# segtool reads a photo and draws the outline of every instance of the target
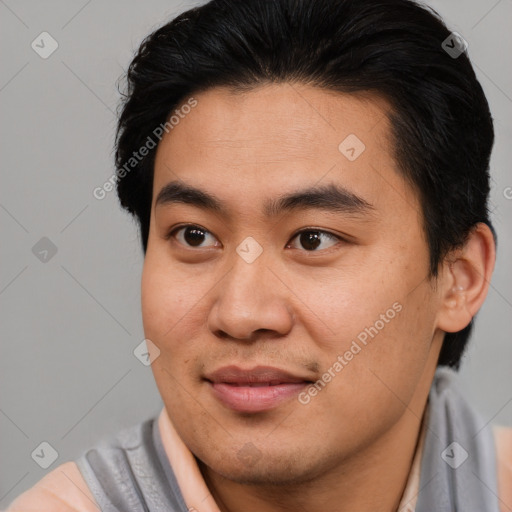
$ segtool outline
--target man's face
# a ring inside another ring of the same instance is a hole
[[[386,102],[377,98],[341,94],[305,86],[284,84],[264,86],[240,95],[220,87],[194,96],[198,103],[163,137],[156,154],[150,231],[142,278],[142,306],[145,335],[161,350],[152,367],[159,391],[175,428],[190,450],[210,468],[232,480],[255,483],[300,481],[324,473],[369,446],[399,424],[418,423],[424,403],[417,402],[419,389],[428,390],[442,336],[435,323],[441,299],[427,278],[429,261],[418,198],[398,173],[392,154]],[[180,195],[178,187],[192,187],[217,198],[219,208],[214,210],[198,203],[192,194]],[[324,192],[332,186],[343,192],[304,201],[307,190]],[[301,196],[282,204],[280,199],[291,194]]]

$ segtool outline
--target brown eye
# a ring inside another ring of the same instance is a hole
[[[307,251],[311,252],[315,251],[321,245],[323,240],[327,239],[333,242],[329,245],[322,247],[322,249],[327,249],[337,244],[341,239],[341,238],[330,233],[325,231],[319,230],[303,230],[295,235],[295,236],[292,240],[298,239],[301,246]]]
[[[189,225],[187,226],[182,226],[173,230],[168,237],[174,237],[183,245],[191,247],[208,247],[213,245],[203,245],[205,241],[207,242],[209,238],[215,241],[215,237],[208,231],[199,226]]]

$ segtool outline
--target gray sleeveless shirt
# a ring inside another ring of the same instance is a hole
[[[443,367],[437,369],[429,396],[429,414],[420,475],[420,488],[415,512],[499,512],[497,493],[496,455],[491,427],[483,422],[467,403],[456,386],[456,373],[450,369]],[[164,449],[159,431],[157,416],[122,430],[114,437],[99,443],[96,448],[88,450],[75,461],[98,504],[103,512],[189,512]]]

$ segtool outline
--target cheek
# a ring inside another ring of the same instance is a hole
[[[144,263],[141,285],[141,300],[143,323],[145,337],[153,342],[160,351],[159,357],[151,364],[158,386],[166,386],[166,390],[161,389],[162,394],[168,394],[174,378],[178,378],[180,383],[191,383],[197,379],[197,370],[201,363],[199,359],[204,350],[204,341],[208,336],[206,332],[209,294],[215,285],[215,279],[209,279],[208,273],[198,273],[197,269],[190,268],[170,260],[164,251],[148,250]],[[173,400],[178,399],[179,393],[172,391]]]
[[[170,268],[169,262],[161,262],[157,256],[148,252],[144,262],[141,285],[142,314],[145,337],[153,342],[161,352],[151,365],[156,384],[167,408],[174,416],[179,417],[183,405],[189,402],[189,394],[192,390],[193,369],[197,363],[196,347],[194,340],[200,338],[201,317],[200,306],[201,290],[196,290],[193,285],[194,280]],[[187,414],[191,412],[187,406]]]
[[[425,290],[417,290],[407,297],[407,302],[397,293],[378,301],[368,308],[362,320],[360,316],[351,326],[351,334],[338,347],[338,351],[332,355],[329,366],[336,375],[328,392],[324,393],[326,410],[336,410],[343,416],[343,404],[363,424],[370,428],[370,424],[378,417],[391,419],[402,413],[403,405],[409,403],[425,368],[430,354],[433,331],[434,314]],[[341,363],[332,368],[336,361],[340,362],[337,355],[342,355]],[[391,302],[395,297],[400,297],[399,301]]]
[[[141,302],[144,330],[146,337],[159,344],[161,343],[161,338],[165,331],[173,326],[173,317],[176,312],[176,306],[180,300],[173,296],[172,288],[169,288],[167,278],[158,268],[151,255],[147,254],[144,262],[141,285]]]
[[[354,268],[349,270],[331,269],[323,275],[318,274],[313,277],[298,273],[290,280],[293,284],[293,292],[298,298],[296,306],[301,313],[299,318],[306,323],[309,334],[323,349],[330,353],[339,353],[349,349],[352,340],[359,338],[363,341],[371,338],[367,330],[377,323],[377,332],[389,331],[389,325],[400,317],[396,309],[400,309],[400,304],[394,304],[403,299],[405,286],[398,278],[391,279],[385,273],[375,274],[359,268]]]
[[[148,252],[144,262],[141,285],[141,301],[144,332],[148,338],[154,337],[156,342],[162,343],[174,337],[183,327],[192,325],[191,320],[195,318],[200,310],[200,300],[204,290],[198,288],[198,277],[188,276],[185,272],[173,269],[171,263]]]
[[[347,275],[322,287],[321,294],[317,291],[308,298],[311,304],[322,305],[319,315],[325,336],[320,336],[318,329],[315,337],[322,352],[322,370],[336,376],[325,375],[326,380],[332,381],[329,391],[318,393],[324,396],[327,411],[337,410],[341,404],[351,403],[361,416],[368,415],[368,422],[372,415],[371,411],[391,406],[395,402],[399,410],[402,403],[395,395],[408,402],[428,359],[434,330],[436,303],[428,282],[421,282],[422,271],[405,273],[400,271],[403,266],[395,264],[386,266],[387,271],[365,275],[364,282],[358,273],[353,276]]]

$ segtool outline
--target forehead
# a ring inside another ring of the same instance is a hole
[[[158,147],[155,163],[153,201],[165,183],[178,179],[194,186],[217,192],[221,190],[228,201],[262,202],[278,192],[291,191],[298,186],[339,183],[373,204],[404,200],[417,209],[416,198],[399,174],[393,157],[391,129],[387,115],[390,109],[388,102],[377,95],[365,94],[347,94],[299,84],[284,83],[260,86],[248,92],[234,92],[226,88],[215,88],[193,95],[197,103],[163,138]]]
[[[224,87],[211,89],[194,96],[198,105],[178,122],[182,129],[178,130],[178,126],[173,127],[175,145],[182,144],[185,137],[191,144],[196,140],[201,140],[202,146],[199,150],[213,150],[219,153],[226,149],[231,155],[242,149],[245,156],[257,156],[259,161],[282,161],[291,155],[306,158],[315,150],[324,151],[329,147],[336,151],[347,129],[370,144],[383,143],[385,147],[388,143],[379,139],[388,135],[388,124],[386,115],[390,107],[383,98],[368,94],[346,94],[299,84],[284,83],[260,86],[248,92],[235,92]],[[266,147],[268,153],[261,153],[262,147]]]

